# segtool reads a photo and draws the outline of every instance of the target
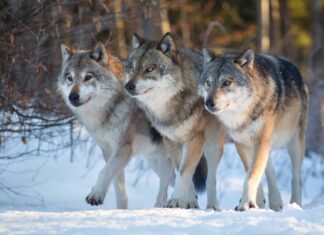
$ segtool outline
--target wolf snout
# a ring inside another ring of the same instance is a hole
[[[69,94],[69,97],[68,97],[71,103],[72,104],[76,106],[78,106],[80,97],[78,93],[73,92]]]
[[[205,102],[205,106],[210,110],[215,110],[215,104],[213,100],[214,99],[208,98]]]
[[[135,88],[136,88],[135,84],[131,82],[127,82],[124,87],[126,90],[126,91],[132,95],[136,94],[135,93]]]

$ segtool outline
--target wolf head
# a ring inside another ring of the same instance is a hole
[[[125,61],[125,76],[126,80],[125,89],[132,96],[136,96],[140,99],[148,95],[169,91],[179,87],[179,81],[181,81],[181,69],[177,61],[177,47],[171,35],[167,32],[159,42],[153,41],[148,41],[135,34],[133,35],[132,46],[133,50]]]
[[[252,50],[247,50],[240,54],[224,56],[220,56],[218,57],[211,54],[206,50],[203,51],[204,59],[204,67],[199,79],[199,94],[204,98],[205,104],[205,108],[210,112],[216,115],[219,115],[226,111],[235,111],[239,110],[249,103],[253,87],[251,86],[252,78],[251,73],[252,73],[254,61],[254,54]]]
[[[61,46],[62,58],[62,70],[58,80],[58,88],[68,106],[74,110],[84,107],[88,104],[104,105],[109,99],[122,90],[121,82],[117,79],[108,66],[108,61],[109,59],[103,44],[98,43],[93,50],[87,51],[75,51],[63,45]]]

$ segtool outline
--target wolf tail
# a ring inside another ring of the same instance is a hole
[[[195,172],[193,176],[193,181],[196,191],[196,192],[201,193],[205,191],[206,189],[206,184],[207,176],[208,172],[207,161],[204,155],[203,155],[200,160],[196,168]]]

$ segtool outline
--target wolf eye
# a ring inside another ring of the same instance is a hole
[[[207,86],[207,87],[211,87],[211,82],[209,80],[205,80],[207,81],[205,82]]]
[[[151,71],[155,70],[155,66],[154,65],[150,65],[146,67],[145,71],[148,72],[153,72]]]
[[[71,75],[69,74],[67,75],[66,76],[66,80],[68,80],[70,82],[74,81],[73,80]]]
[[[222,83],[222,87],[226,87],[231,85],[232,82],[228,80],[226,80]]]
[[[84,81],[88,81],[92,79],[93,77],[93,75],[91,74],[87,74],[84,79]]]

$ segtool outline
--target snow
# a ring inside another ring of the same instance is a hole
[[[92,207],[86,204],[85,198],[94,184],[98,173],[104,163],[100,152],[97,147],[91,151],[93,144],[89,141],[79,146],[74,152],[73,163],[70,162],[70,149],[64,149],[55,153],[55,157],[44,156],[31,156],[23,160],[0,162],[0,182],[2,186],[0,193],[0,234],[142,234],[284,234],[324,234],[324,187],[323,174],[324,166],[322,157],[311,154],[305,160],[303,166],[303,201],[304,205],[303,209],[294,204],[289,204],[291,172],[290,160],[286,150],[279,150],[272,153],[271,157],[277,171],[277,178],[284,202],[284,209],[281,213],[266,209],[255,209],[244,212],[237,212],[233,211],[240,198],[245,173],[234,146],[226,143],[225,152],[217,173],[217,193],[222,212],[202,209],[206,206],[206,194],[199,195],[199,202],[201,209],[170,209],[152,208],[157,193],[159,181],[157,177],[142,158],[133,159],[126,169],[126,184],[129,201],[129,210],[115,210],[115,197],[112,186],[107,194],[104,205],[97,207]],[[4,185],[10,187],[15,193],[3,189]],[[263,180],[264,189],[267,193],[266,181]],[[19,145],[12,144],[16,152]],[[13,150],[9,146],[4,152]],[[30,148],[19,144],[20,148]],[[173,191],[170,186],[169,195]]]
[[[293,234],[320,234],[324,232],[323,205],[306,211],[295,205],[289,205],[284,211],[280,213],[267,210],[253,210],[242,213],[235,212],[231,210],[227,210],[216,213],[214,211],[177,209],[146,209],[128,210],[124,211],[120,210],[94,210],[62,212],[17,211],[7,211],[2,213],[0,218],[3,224],[0,228],[0,232],[4,233],[19,234],[23,233],[27,231],[33,234],[47,234],[51,233],[68,234],[200,234]]]

